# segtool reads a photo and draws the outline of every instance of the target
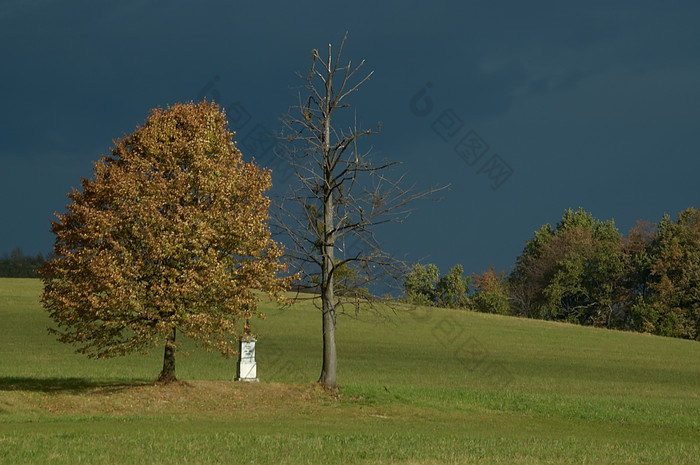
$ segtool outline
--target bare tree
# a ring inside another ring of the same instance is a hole
[[[306,96],[300,94],[298,104],[292,107],[283,121],[286,144],[298,183],[279,204],[278,225],[291,241],[287,252],[301,274],[299,289],[312,289],[319,294],[315,298],[322,313],[323,329],[323,362],[319,383],[331,388],[337,386],[336,317],[344,305],[351,304],[358,311],[360,303],[377,304],[380,300],[373,291],[403,276],[406,264],[382,250],[375,234],[378,225],[391,222],[402,222],[410,212],[408,204],[414,200],[427,197],[439,188],[416,193],[413,187],[402,188],[404,176],[388,178],[389,170],[399,162],[372,162],[369,151],[360,152],[357,143],[359,138],[380,131],[380,125],[374,130],[361,128],[356,116],[345,119],[335,111],[348,108],[346,99],[371,78],[373,72],[363,73],[364,60],[354,67],[350,62],[341,66],[340,59],[347,33],[343,38],[334,58],[329,44],[327,57],[322,58],[317,50],[312,50],[312,64],[308,75],[304,77]],[[338,121],[348,124],[346,128],[339,128]]]

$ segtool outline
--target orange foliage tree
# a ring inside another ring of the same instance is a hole
[[[45,284],[41,301],[58,327],[49,329],[62,342],[79,345],[77,351],[92,357],[109,357],[145,351],[165,343],[164,365],[158,380],[164,382],[175,381],[176,330],[180,330],[203,347],[231,357],[237,350],[237,342],[249,328],[240,323],[258,314],[256,289],[279,299],[291,279],[280,277],[282,249],[271,239],[267,223],[269,200],[263,193],[271,186],[270,172],[242,159],[224,115],[215,104],[205,102],[152,110],[145,124],[116,143],[110,154],[94,164],[94,179],[82,181],[82,192],[74,189],[68,196],[72,202],[51,226],[55,236],[54,257],[40,270]]]

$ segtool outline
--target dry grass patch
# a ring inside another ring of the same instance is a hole
[[[227,381],[180,381],[164,385],[155,383],[86,383],[76,379],[73,383],[63,382],[52,388],[50,383],[43,383],[41,388],[28,389],[18,383],[16,390],[7,384],[2,387],[4,392],[0,407],[0,414],[10,412],[14,415],[111,416],[117,417],[134,416],[191,415],[229,418],[237,413],[248,416],[288,410],[298,412],[316,406],[334,402],[336,398],[316,385],[294,385],[275,383],[246,383]]]

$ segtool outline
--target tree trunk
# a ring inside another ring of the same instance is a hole
[[[163,367],[157,381],[166,384],[172,382],[177,381],[175,374],[175,348],[176,330],[174,327],[171,334],[167,337],[165,346]]]
[[[321,285],[323,339],[323,361],[321,375],[318,382],[333,390],[337,385],[337,358],[335,337],[336,321],[333,268],[334,268],[334,220],[332,192],[328,191],[324,204],[324,221],[322,269]]]
[[[336,321],[336,315],[332,300],[330,301],[331,305],[327,307],[326,298],[322,297],[323,301],[322,317],[323,331],[323,360],[321,374],[318,382],[328,388],[335,389],[337,386],[337,357],[335,337]]]
[[[330,139],[331,135],[332,89],[331,56],[329,45],[329,57],[327,65],[326,94],[324,104],[322,147],[324,166],[324,203],[323,207],[322,258],[321,288],[323,337],[323,361],[321,375],[318,382],[329,388],[334,389],[337,385],[337,358],[335,338],[336,320],[333,276],[335,240],[334,221],[335,217],[333,197],[333,164],[331,158]]]

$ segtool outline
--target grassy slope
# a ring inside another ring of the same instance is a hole
[[[313,385],[320,368],[320,315],[308,304],[284,312],[267,305],[267,320],[253,323],[261,337],[258,346],[259,384],[233,383],[235,362],[190,347],[191,356],[178,359],[177,373],[184,382],[164,388],[151,383],[160,369],[162,352],[159,347],[149,355],[106,360],[89,360],[56,341],[44,331],[49,321],[38,303],[40,281],[0,279],[0,463],[159,463],[171,460],[181,463],[583,463],[698,463],[700,452],[700,343],[442,309],[412,311],[386,319],[371,316],[339,319],[340,396],[330,396]]]

